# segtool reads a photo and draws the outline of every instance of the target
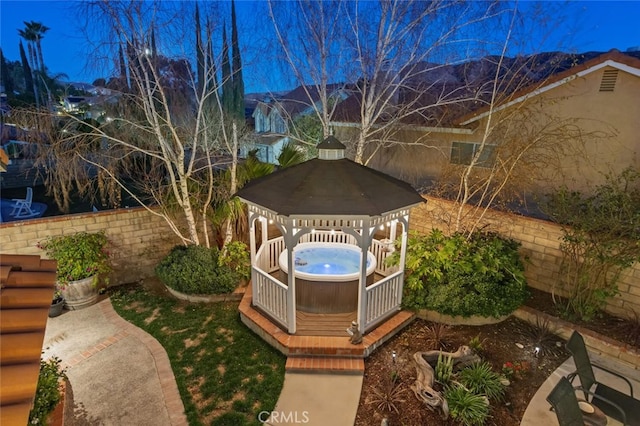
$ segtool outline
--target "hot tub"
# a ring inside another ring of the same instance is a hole
[[[360,258],[361,250],[358,246],[339,243],[327,243],[314,242],[298,244],[295,248],[294,253],[296,304],[298,310],[313,313],[341,313],[352,312],[357,309]],[[375,255],[368,251],[367,258],[367,285],[373,282],[376,263]],[[288,279],[287,249],[279,255],[279,263],[281,274],[281,280],[286,283]]]

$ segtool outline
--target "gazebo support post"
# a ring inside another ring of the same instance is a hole
[[[389,238],[392,244],[394,243],[397,237],[397,220],[392,220],[390,224],[390,233]]]
[[[343,229],[342,231],[351,235],[355,238],[358,245],[361,251],[359,271],[360,273],[358,289],[357,321],[359,332],[364,336],[366,318],[367,304],[366,292],[367,280],[367,259],[368,253],[375,231],[375,227],[371,227],[371,220],[363,220],[361,232],[359,233],[352,229]]]
[[[289,272],[287,275],[287,325],[289,334],[295,334],[296,330],[296,303],[295,280],[295,270],[293,250],[298,243],[300,235],[305,232],[302,230],[295,230],[295,219],[292,224],[291,221],[287,221],[287,227],[278,225],[278,226],[283,236],[287,252],[287,263]]]
[[[257,283],[255,267],[257,261],[256,256],[256,245],[255,228],[255,224],[256,220],[259,220],[259,216],[255,213],[249,210],[249,215],[248,219],[249,223],[250,252],[251,266],[251,271],[252,293],[253,295],[257,294]],[[254,305],[252,297],[251,305]]]
[[[409,215],[405,215],[398,221],[402,224],[401,245],[401,249],[399,267],[402,275],[401,276],[400,284],[401,288],[399,294],[400,294],[398,303],[401,303],[404,290],[403,288],[404,284],[404,274],[406,257],[408,238],[408,233]]]
[[[408,234],[408,230],[409,216],[405,214],[399,221],[402,225],[401,244],[401,248],[400,261],[399,266],[404,270],[406,258]]]

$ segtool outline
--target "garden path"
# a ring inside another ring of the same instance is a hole
[[[119,317],[113,309],[110,300],[106,299],[93,306],[78,311],[66,311],[61,316],[48,319],[43,346],[44,358],[55,356],[61,359],[72,387],[74,398],[74,411],[66,411],[73,414],[74,419],[65,418],[65,425],[85,424],[116,425],[128,424],[161,426],[166,425],[187,425],[184,408],[166,352],[158,342],[150,335]]]
[[[277,426],[304,424],[311,426],[340,425],[354,425],[363,381],[363,374],[333,374],[315,373],[307,374],[286,372],[284,386],[270,420],[266,424],[270,426]]]

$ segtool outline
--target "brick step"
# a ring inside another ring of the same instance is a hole
[[[364,358],[325,356],[291,356],[287,358],[285,369],[289,373],[305,373],[328,374],[343,374],[347,375],[354,374],[364,374]]]
[[[295,339],[291,339],[288,348],[288,356],[336,357],[339,358],[343,357],[352,358],[364,358],[366,348],[363,344],[356,345],[350,344],[349,337],[315,336],[301,336]]]

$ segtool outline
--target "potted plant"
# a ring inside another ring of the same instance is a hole
[[[61,315],[64,305],[65,300],[60,290],[56,289],[54,293],[48,316],[52,318]]]
[[[108,277],[106,276],[111,270],[107,248],[108,240],[104,232],[93,233],[82,232],[74,234],[50,237],[38,245],[49,256],[57,261],[57,281],[56,286],[65,300],[65,306],[69,309],[81,309],[96,303],[98,296],[98,283],[101,275],[104,279],[106,284]]]

